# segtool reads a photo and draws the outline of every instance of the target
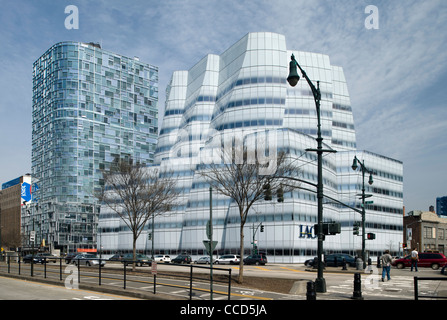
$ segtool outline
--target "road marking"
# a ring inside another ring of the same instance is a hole
[[[256,268],[263,271],[272,271],[270,270],[259,266],[255,266],[255,268]]]
[[[304,272],[304,271],[293,269],[288,268],[284,267],[279,267],[282,269],[295,272]]]

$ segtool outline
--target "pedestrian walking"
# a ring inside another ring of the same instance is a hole
[[[392,259],[391,255],[389,254],[389,250],[386,250],[382,256],[380,258],[382,262],[382,282],[386,281],[385,280],[385,274],[387,277],[387,281],[391,280],[390,274]]]
[[[415,268],[415,272],[419,271],[418,270],[418,261],[419,259],[418,252],[415,247],[411,253],[411,272],[413,271],[413,267]]]

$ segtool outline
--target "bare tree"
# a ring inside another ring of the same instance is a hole
[[[232,199],[236,202],[239,211],[240,219],[240,251],[241,257],[238,280],[239,284],[243,282],[243,264],[244,242],[244,227],[250,210],[255,203],[259,201],[264,201],[265,193],[267,189],[274,192],[280,189],[284,192],[289,192],[300,185],[295,181],[291,181],[284,178],[288,176],[295,177],[299,175],[299,169],[288,159],[288,155],[283,152],[276,153],[276,144],[274,149],[275,157],[270,157],[268,161],[259,161],[263,159],[256,148],[255,144],[243,143],[240,139],[234,138],[230,148],[220,148],[221,162],[203,165],[198,174],[204,177],[211,186],[220,193]],[[277,170],[266,170],[267,167],[273,167]]]
[[[134,164],[124,161],[115,161],[110,170],[103,173],[104,185],[104,189],[98,197],[102,203],[119,215],[132,232],[133,240],[133,260],[136,261],[136,242],[148,220],[153,216],[159,215],[170,210],[170,207],[175,204],[178,194],[176,187],[176,180],[173,179],[172,173],[160,171],[160,167],[147,167],[138,163]],[[135,262],[132,267],[135,269]]]

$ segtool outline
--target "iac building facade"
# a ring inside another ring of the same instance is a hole
[[[274,152],[285,151],[300,168],[301,174],[297,178],[317,184],[317,155],[305,149],[316,148],[317,116],[313,95],[306,81],[300,81],[295,88],[287,83],[289,61],[292,53],[313,82],[320,81],[323,148],[336,149],[336,153],[325,154],[323,160],[324,195],[361,210],[361,205],[362,173],[351,169],[354,156],[361,160],[373,173],[374,185],[366,185],[366,193],[373,195],[366,209],[366,232],[376,233],[376,240],[367,241],[366,249],[373,257],[387,249],[397,253],[402,238],[403,194],[403,162],[372,152],[357,150],[353,113],[342,67],[332,65],[327,55],[289,50],[284,35],[272,33],[249,33],[220,55],[209,54],[187,71],[175,71],[167,88],[163,123],[160,129],[154,164],[173,170],[182,192],[177,205],[166,214],[154,218],[154,234],[148,239],[152,226],[151,221],[138,240],[137,249],[149,253],[153,243],[155,253],[176,254],[185,252],[196,258],[206,253],[202,240],[207,240],[206,227],[210,210],[209,184],[198,173],[201,164],[206,162],[211,150],[222,136],[248,137],[261,135],[277,148]],[[285,263],[301,262],[316,255],[317,241],[313,228],[317,221],[317,191],[303,184],[306,189],[297,189],[284,195],[284,202],[260,201],[252,208],[245,225],[244,253],[239,252],[239,237],[240,219],[236,204],[221,194],[213,192],[213,240],[218,241],[215,254],[232,253],[247,256],[253,248],[253,237],[259,251],[266,253],[270,262]],[[324,244],[325,253],[340,252],[355,254],[361,249],[361,237],[353,234],[353,225],[361,220],[361,215],[349,208],[325,198],[322,218],[328,222],[332,221],[341,223],[341,234],[326,237]],[[131,232],[119,218],[103,206],[100,213],[99,230],[104,254],[132,250]],[[264,232],[253,233],[262,222]]]

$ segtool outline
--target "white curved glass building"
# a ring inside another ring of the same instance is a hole
[[[153,244],[156,253],[176,254],[184,251],[195,257],[206,254],[202,241],[207,239],[205,227],[209,219],[210,205],[209,185],[197,173],[197,165],[209,161],[210,152],[217,138],[224,136],[246,137],[263,135],[271,145],[290,154],[301,169],[300,179],[317,184],[317,155],[305,149],[316,148],[317,118],[314,98],[306,81],[301,81],[293,89],[286,81],[290,57],[292,53],[313,82],[320,81],[322,131],[324,147],[338,150],[335,154],[325,154],[323,160],[323,178],[325,195],[354,207],[361,208],[357,194],[361,193],[362,174],[351,169],[354,156],[365,161],[365,165],[374,172],[374,183],[371,187],[366,183],[366,192],[373,195],[373,202],[366,207],[366,232],[376,233],[376,240],[367,241],[366,249],[374,256],[386,249],[397,252],[402,238],[403,196],[403,163],[368,151],[357,151],[353,114],[345,78],[341,67],[332,66],[328,55],[287,50],[285,36],[273,33],[249,33],[220,55],[207,55],[189,70],[174,72],[166,92],[165,114],[159,136],[154,162],[175,171],[178,177],[178,186],[184,190],[177,206],[170,213],[155,218],[155,233],[150,241],[147,235],[152,229],[151,222],[137,242],[138,250],[150,250]],[[270,262],[301,262],[316,255],[317,243],[313,228],[317,221],[317,201],[315,188],[302,184],[306,188],[285,194],[285,202],[267,201],[258,202],[249,214],[245,228],[245,256],[251,252],[254,242],[259,250],[267,253]],[[217,254],[239,253],[239,235],[240,219],[235,204],[224,196],[213,193],[213,209],[214,240],[218,241]],[[324,202],[324,220],[341,222],[341,234],[325,237],[324,252],[345,252],[354,254],[361,249],[361,237],[353,235],[353,223],[361,220],[360,214],[327,198]],[[132,250],[131,235],[121,220],[103,207],[100,216],[101,245],[106,253]],[[264,231],[255,229],[262,223]]]

